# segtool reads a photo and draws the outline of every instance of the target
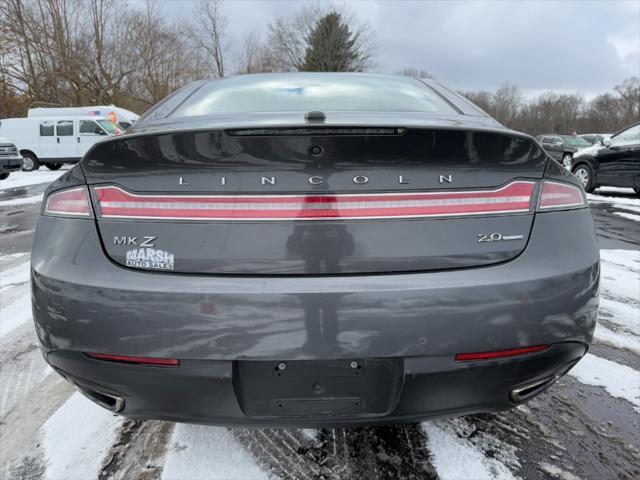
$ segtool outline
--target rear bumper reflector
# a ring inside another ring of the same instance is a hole
[[[536,183],[531,181],[514,181],[502,187],[490,190],[440,191],[409,193],[347,194],[309,195],[142,195],[130,193],[116,186],[95,187],[95,192],[101,218],[115,218],[183,220],[313,220],[339,219],[402,218],[499,214],[506,213],[522,213],[531,212]]]
[[[99,360],[122,363],[124,363],[150,366],[171,367],[176,367],[180,365],[180,361],[176,359],[149,357],[143,357],[123,355],[117,355],[94,353],[84,353],[87,357]]]
[[[464,353],[456,354],[455,360],[459,362],[483,360],[495,359],[511,357],[528,354],[542,351],[547,349],[550,345],[541,345],[537,346],[534,346],[519,348],[495,351],[470,353]]]

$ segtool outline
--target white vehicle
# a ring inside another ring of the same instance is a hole
[[[29,109],[27,113],[27,117],[34,117],[69,116],[96,116],[103,117],[116,121],[123,131],[130,127],[133,123],[139,119],[139,116],[133,112],[113,105],[108,106],[95,106],[73,107],[56,107],[34,108]]]
[[[16,145],[23,158],[23,171],[37,170],[43,164],[52,170],[57,170],[65,163],[77,163],[90,147],[97,142],[115,133],[115,125],[107,118],[92,116],[55,116],[50,117],[14,118],[0,120],[0,134]]]

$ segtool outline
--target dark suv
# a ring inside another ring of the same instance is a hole
[[[589,147],[590,143],[580,137],[571,135],[544,134],[536,137],[540,142],[547,153],[553,158],[561,163],[568,168],[571,166],[571,161],[575,153],[580,150]]]
[[[636,194],[640,194],[640,123],[636,123],[603,140],[603,144],[597,144],[574,155],[571,170],[580,180],[587,192],[591,192],[599,186],[611,186],[633,188]]]

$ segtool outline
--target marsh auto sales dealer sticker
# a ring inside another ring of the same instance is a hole
[[[174,270],[174,255],[164,250],[149,248],[137,248],[139,249],[128,250],[126,253],[126,266],[141,268],[164,270]]]

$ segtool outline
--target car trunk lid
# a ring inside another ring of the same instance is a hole
[[[199,274],[269,275],[385,273],[475,267],[506,261],[518,255],[525,248],[533,218],[533,203],[547,158],[530,138],[504,130],[486,130],[467,127],[423,128],[392,125],[284,126],[259,126],[255,128],[212,128],[126,136],[99,144],[86,156],[82,164],[91,192],[105,251],[114,261],[131,268]]]

